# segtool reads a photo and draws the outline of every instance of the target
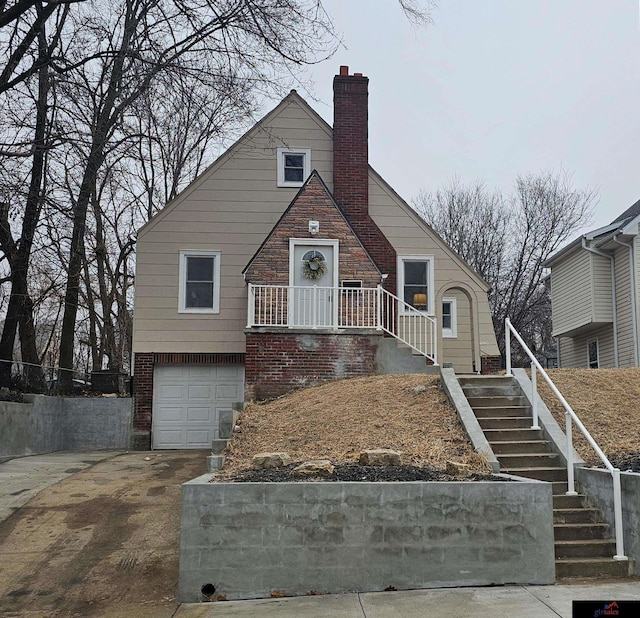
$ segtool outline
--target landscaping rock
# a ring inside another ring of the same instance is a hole
[[[401,453],[388,449],[374,449],[372,450],[365,450],[360,453],[359,458],[359,463],[365,465],[379,465],[386,466],[390,465],[397,466],[401,465]]]
[[[446,461],[446,472],[454,476],[468,476],[471,471],[469,465],[463,463],[451,461]]]
[[[312,460],[303,463],[300,465],[294,468],[294,473],[308,475],[319,475],[324,476],[331,475],[334,471],[334,467],[329,460]]]
[[[418,385],[413,389],[416,394],[421,394],[427,391],[427,387],[423,385]]]
[[[276,452],[272,453],[260,453],[253,456],[252,461],[252,467],[255,469],[263,469],[276,468],[287,465],[291,462],[290,456],[285,452]]]

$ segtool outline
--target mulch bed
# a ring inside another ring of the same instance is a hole
[[[222,478],[214,477],[211,482],[301,482],[318,481],[387,482],[410,481],[505,481],[506,479],[490,475],[475,473],[468,476],[454,476],[436,468],[428,467],[418,467],[409,465],[393,466],[367,466],[356,463],[334,463],[335,469],[331,475],[310,475],[295,473],[294,469],[299,463],[293,463],[283,467],[259,470],[247,469],[238,470],[231,476]]]
[[[624,454],[625,455],[613,456],[610,461],[613,465],[624,472],[631,472],[640,473],[640,450],[639,452]]]

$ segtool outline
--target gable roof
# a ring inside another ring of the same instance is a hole
[[[617,223],[626,224],[632,219],[640,215],[640,199],[638,201],[616,218],[612,223]]]
[[[309,185],[318,183],[322,189],[325,196],[340,218],[347,226],[356,239],[360,246],[366,254],[376,271],[380,274],[380,271],[375,262],[363,244],[357,233],[336,202],[334,198],[318,172],[314,169],[297,193],[287,208],[274,225],[257,250],[246,265],[242,272],[244,274],[248,271],[254,261],[271,239],[282,222],[294,207],[298,205],[300,197],[304,195]]]
[[[605,244],[610,241],[612,236],[616,236],[626,233],[635,233],[630,229],[636,224],[640,223],[640,199],[609,224],[591,231],[578,237],[549,257],[543,264],[544,267],[551,267],[561,259],[567,256],[577,249],[581,247],[583,240],[591,241],[600,237],[604,237],[597,245]]]
[[[271,120],[280,114],[285,107],[293,103],[298,104],[321,129],[331,136],[332,128],[295,90],[291,91],[282,101],[266,114],[241,136],[225,151],[218,157],[202,172],[148,221],[138,229],[138,236],[143,235],[152,228],[176,207],[180,203],[207,181],[209,177],[229,159],[235,155],[239,148],[241,143],[255,135],[262,130],[264,126],[268,126]]]

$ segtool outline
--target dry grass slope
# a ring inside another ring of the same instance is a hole
[[[447,459],[470,464],[474,472],[488,472],[484,458],[475,453],[454,410],[440,386],[438,377],[419,374],[404,375],[376,376],[339,381],[298,391],[268,403],[249,405],[240,418],[241,431],[234,435],[227,448],[225,465],[221,475],[230,475],[240,469],[250,467],[253,454],[268,451],[287,451],[294,461],[323,458],[338,462],[353,462],[362,449],[389,448],[402,452],[404,462],[420,466],[429,465],[444,469]],[[421,385],[426,388],[421,393],[415,390]]]
[[[613,457],[633,453],[640,451],[640,369],[555,369],[548,372],[555,384],[608,457]],[[565,426],[565,417],[564,410],[543,380],[538,380],[540,394],[563,430]],[[592,464],[599,464],[599,460],[580,432],[574,427],[573,434],[575,448],[585,460]]]

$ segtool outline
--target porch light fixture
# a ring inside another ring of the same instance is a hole
[[[316,235],[319,233],[319,229],[320,225],[319,226],[319,221],[310,220],[309,223],[309,233],[312,235]]]

